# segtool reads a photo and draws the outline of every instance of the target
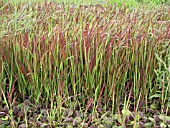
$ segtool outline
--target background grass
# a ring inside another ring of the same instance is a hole
[[[121,4],[123,3],[131,5],[135,5],[139,3],[146,4],[150,3],[155,4],[160,4],[164,3],[169,4],[170,2],[169,0],[118,0],[120,1],[114,0],[45,0],[49,2],[52,1],[59,2],[74,3],[78,4],[83,3],[89,4],[94,3],[102,3],[100,4],[105,3],[114,3],[112,4],[116,3]],[[1,0],[3,1],[7,1],[5,2],[10,1],[11,3],[24,2],[29,2],[31,1],[23,0],[16,0],[18,1],[14,0]],[[33,1],[36,2],[44,2],[44,0],[31,0],[33,3]]]

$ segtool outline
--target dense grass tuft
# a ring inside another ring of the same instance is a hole
[[[20,101],[24,100],[28,97],[37,103],[41,104],[45,103],[51,105],[51,108],[60,107],[74,108],[78,103],[80,108],[84,111],[92,110],[92,112],[98,111],[100,107],[104,108],[103,113],[109,110],[113,114],[120,110],[127,109],[136,112],[145,107],[146,112],[155,99],[158,99],[158,109],[163,110],[169,101],[170,91],[169,87],[170,83],[170,44],[170,14],[167,6],[155,7],[148,8],[144,5],[137,8],[130,8],[125,5],[118,8],[116,4],[113,6],[109,4],[103,6],[99,4],[95,5],[80,5],[58,4],[54,2],[34,3],[20,3],[16,5],[4,2],[0,2],[0,19],[1,23],[0,30],[0,41],[1,45],[0,50],[0,100],[8,105],[9,109],[16,99]]]

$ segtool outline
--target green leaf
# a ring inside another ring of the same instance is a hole
[[[159,98],[163,95],[159,94],[155,94],[151,96],[150,95],[149,99],[155,98]]]
[[[139,113],[136,113],[135,118],[137,120],[139,120],[141,117]]]
[[[8,116],[3,117],[5,118],[0,118],[4,121],[7,121],[8,120]]]
[[[131,122],[127,125],[133,125],[134,123],[134,121],[129,121]]]
[[[150,105],[151,109],[157,109],[157,105],[154,103],[153,103]]]
[[[170,109],[170,103],[169,101],[168,106]]]
[[[152,127],[153,125],[153,123],[151,122],[147,122],[149,123],[145,123],[144,126],[144,127],[149,128],[147,127]]]
[[[148,118],[151,122],[155,122],[154,118],[150,117]]]
[[[166,124],[162,123],[160,125],[161,128],[165,128],[166,126]]]
[[[5,5],[0,8],[0,11],[4,9],[9,3],[7,2]]]
[[[170,116],[162,115],[163,114],[159,115],[159,118],[162,120],[166,121],[170,121]]]
[[[117,120],[119,119],[119,115],[118,114],[114,114],[114,119]]]
[[[132,115],[132,114],[128,109],[124,109],[123,108],[122,113],[124,117]]]
[[[114,114],[114,120],[117,120],[120,124],[122,122],[121,118],[119,114]]]

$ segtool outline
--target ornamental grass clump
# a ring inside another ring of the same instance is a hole
[[[164,78],[165,82],[159,87],[161,76],[159,61],[165,59],[169,64],[169,55],[167,52],[170,42],[170,14],[168,8],[164,6],[158,8],[154,7],[145,10],[146,6],[132,9],[125,6],[120,7],[109,5],[104,6],[100,5],[81,5],[75,6],[66,4],[48,3],[20,3],[16,5],[1,3],[0,10],[1,15],[0,40],[1,45],[0,50],[0,96],[2,101],[9,105],[8,108],[17,100],[21,102],[29,97],[32,100],[37,104],[45,104],[48,108],[60,110],[61,107],[74,108],[78,105],[79,109],[82,111],[95,113],[97,111],[104,113],[111,110],[111,114],[127,109],[136,112],[144,107],[147,112],[153,102],[152,99],[156,97],[161,99],[159,105],[168,103],[169,97],[169,77],[167,73],[170,67],[164,67]],[[54,120],[61,117],[54,117],[58,113],[54,111],[53,114]],[[122,121],[119,121],[120,125],[126,122],[122,116]],[[162,91],[162,95],[156,95],[160,91]],[[164,109],[163,105],[160,109]]]

